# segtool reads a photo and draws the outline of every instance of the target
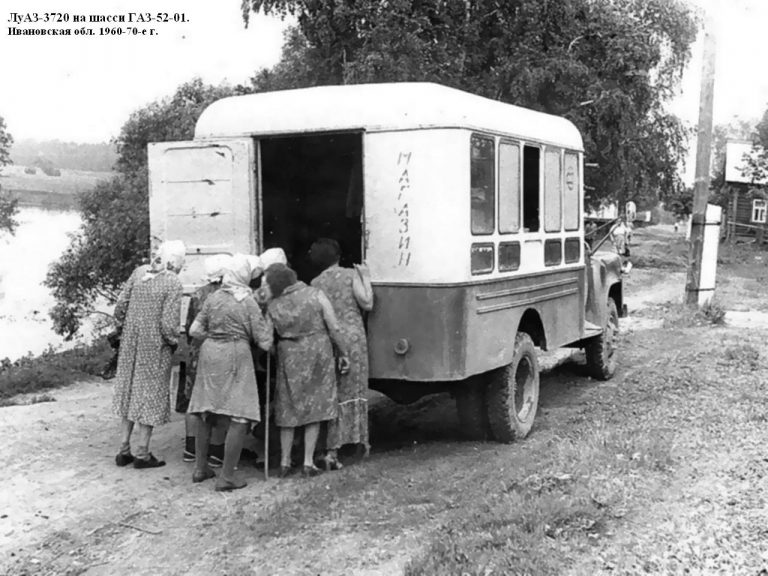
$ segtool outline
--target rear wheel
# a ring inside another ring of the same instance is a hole
[[[457,385],[454,393],[460,428],[461,435],[468,440],[485,440],[489,438],[490,431],[486,409],[486,396],[485,383],[481,375],[469,378],[468,380]]]
[[[487,393],[487,409],[489,425],[494,438],[500,442],[509,443],[518,438],[524,438],[531,430],[537,410],[539,395],[539,365],[533,341],[528,334],[520,332],[516,334],[513,359],[510,364],[491,373]]]
[[[612,298],[608,298],[605,319],[602,334],[591,338],[585,346],[585,353],[588,371],[595,379],[606,380],[612,378],[615,373],[617,365],[617,356],[616,352],[619,327],[619,318],[616,303]]]

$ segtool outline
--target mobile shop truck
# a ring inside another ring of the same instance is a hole
[[[570,121],[427,82],[320,87],[231,97],[212,103],[198,120],[193,141],[149,144],[151,234],[163,239],[182,239],[187,247],[187,265],[180,275],[188,295],[201,283],[204,258],[217,253],[259,253],[271,247],[282,247],[301,280],[310,282],[315,273],[306,253],[318,237],[337,238],[343,250],[342,266],[365,260],[369,263],[376,303],[367,320],[371,387],[404,404],[431,393],[446,391],[454,394],[463,431],[469,436],[507,442],[528,435],[536,415],[539,393],[539,365],[535,348],[583,347],[591,375],[605,380],[615,373],[619,311],[624,310],[620,257],[612,253],[591,254],[583,239],[583,143],[579,132]]]

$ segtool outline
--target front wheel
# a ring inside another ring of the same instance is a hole
[[[617,366],[617,356],[616,352],[619,328],[619,317],[615,301],[609,297],[607,304],[604,326],[601,334],[593,337],[586,343],[585,350],[588,372],[595,378],[602,380],[608,380],[614,376]]]
[[[533,341],[528,334],[520,332],[516,334],[512,363],[494,371],[491,375],[487,391],[487,407],[489,424],[494,438],[499,442],[510,443],[516,439],[526,437],[532,427],[538,407],[539,391],[539,365]]]

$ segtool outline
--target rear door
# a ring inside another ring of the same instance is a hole
[[[254,253],[258,237],[255,201],[255,164],[254,141],[250,139],[223,140],[155,143],[148,145],[150,227],[152,235],[162,240],[183,240],[187,249],[186,265],[180,276],[185,287],[201,284],[204,258],[213,254]]]

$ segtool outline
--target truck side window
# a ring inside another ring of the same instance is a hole
[[[560,154],[560,150],[547,148],[545,152],[544,183],[544,210],[545,232],[559,232],[561,229],[562,213],[562,202]]]
[[[492,234],[495,227],[495,143],[493,138],[472,134],[471,139],[471,163],[470,167],[471,205],[471,233],[476,234]]]
[[[501,142],[499,148],[499,233],[515,233],[519,231],[520,225],[520,149],[517,143]]]
[[[532,146],[524,146],[523,153],[523,224],[525,232],[536,232],[540,229],[539,210],[540,149]]]
[[[580,179],[578,159],[578,155],[574,153],[566,152],[564,156],[564,175],[563,206],[565,231],[572,231],[578,230],[581,222],[580,183]]]

